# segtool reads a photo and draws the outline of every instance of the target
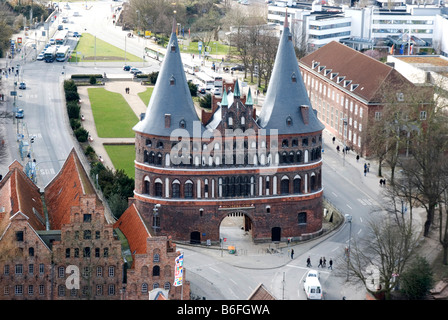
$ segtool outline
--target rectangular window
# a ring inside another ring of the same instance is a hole
[[[28,270],[29,274],[32,274],[30,275],[34,274],[34,264],[29,264]]]
[[[375,120],[380,120],[381,118],[381,112],[375,112]]]
[[[115,295],[115,286],[114,284],[110,284],[108,288],[108,295],[113,296],[111,295]]]
[[[84,240],[90,240],[91,238],[91,230],[84,230],[83,235]]]
[[[43,285],[39,285],[39,295],[44,295],[45,291],[44,288],[46,287]]]
[[[298,223],[301,224],[306,224],[307,222],[307,216],[306,212],[302,212],[298,213]]]
[[[39,263],[39,272],[41,275],[44,274],[45,269],[45,265],[41,263],[40,265]]]
[[[23,285],[16,285],[15,288],[15,295],[22,295],[23,293]]]
[[[5,265],[4,268],[4,275],[9,275],[9,265]]]
[[[23,275],[23,265],[21,264],[17,264],[15,267],[15,274],[21,275],[22,273]]]
[[[28,288],[28,295],[33,295],[34,293],[34,286],[33,285],[29,285]]]
[[[91,222],[91,214],[84,214],[83,217],[83,222]]]
[[[420,111],[420,120],[426,120],[426,111]]]
[[[16,234],[16,241],[18,241],[22,242],[23,240],[23,231],[17,231]]]
[[[108,271],[109,277],[114,277],[115,275],[115,270],[114,266],[109,266]]]

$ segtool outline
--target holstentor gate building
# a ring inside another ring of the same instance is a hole
[[[224,88],[221,100],[212,109],[212,114],[200,120],[193,104],[180,55],[176,33],[172,32],[163,63],[144,118],[133,128],[136,133],[135,186],[133,202],[156,235],[171,235],[174,240],[206,243],[207,239],[214,243],[220,242],[219,226],[226,216],[235,214],[244,215],[245,230],[251,231],[253,241],[282,241],[288,238],[299,240],[319,234],[322,229],[322,160],[321,155],[323,126],[311,106],[298,65],[287,20],[285,20],[272,75],[260,115],[256,115],[250,88],[246,96],[241,94],[240,85],[237,81]]]

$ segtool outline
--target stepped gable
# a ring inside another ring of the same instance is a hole
[[[16,160],[9,166],[9,171],[0,183],[0,206],[2,209],[0,213],[0,233],[9,222],[9,218],[20,212],[27,217],[29,224],[36,230],[45,230],[45,217],[41,195],[38,188],[26,175],[23,170],[23,166]]]
[[[176,20],[174,18],[173,28],[164,59],[162,63],[158,78],[147,109],[144,119],[134,126],[133,130],[137,132],[152,135],[169,137],[174,129],[182,128],[187,131],[190,137],[200,137],[205,129],[200,121],[195,109],[187,82],[178,44],[175,28],[176,24]],[[199,125],[200,130],[193,130],[193,125],[196,121]]]
[[[97,195],[94,188],[89,179],[87,174],[82,165],[74,149],[72,149],[60,171],[46,187],[44,192],[51,230],[60,230],[63,225],[70,223],[70,215],[71,207],[80,205],[80,196],[85,195],[96,195],[96,201],[99,202]]]
[[[310,54],[300,60],[301,64],[306,65],[308,68],[317,70],[321,69],[320,73],[337,84],[338,77],[344,77],[344,81],[351,81],[349,86],[345,88],[350,91],[369,102],[376,102],[380,100],[379,93],[387,78],[393,76],[394,81],[399,80],[403,81],[403,77],[394,73],[398,73],[395,69],[388,65],[370,57],[347,46],[336,41],[332,41]],[[345,82],[341,80],[341,86]],[[337,75],[332,78],[332,74]]]
[[[258,120],[258,124],[264,129],[278,129],[278,134],[297,134],[315,132],[323,130],[324,126],[318,119],[312,108],[301,74],[292,41],[292,37],[286,15],[283,31],[280,39],[273,70],[264,102]],[[305,105],[308,106],[308,123],[305,123],[303,117],[300,107]]]

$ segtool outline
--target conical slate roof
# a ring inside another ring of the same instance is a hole
[[[320,131],[324,129],[324,125],[318,120],[313,110],[303,81],[294,49],[286,15],[283,31],[280,39],[273,71],[270,80],[265,100],[258,119],[258,124],[265,129],[277,129],[279,134],[297,134]],[[309,106],[304,108],[300,106]]]
[[[146,111],[145,118],[134,126],[133,130],[137,132],[161,136],[170,136],[173,130],[181,128],[187,130],[190,137],[199,136],[205,129],[198,117],[195,109],[189,89],[182,62],[175,29],[175,20],[174,20],[172,33],[167,47],[166,54],[161,66],[156,84]],[[170,121],[170,125],[166,126],[166,115],[169,115]],[[195,122],[195,129],[193,133],[193,126]]]

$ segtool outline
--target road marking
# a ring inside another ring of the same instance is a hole
[[[234,280],[229,278],[230,281],[236,285],[238,285]]]
[[[218,273],[222,273],[221,272],[211,267],[209,267],[210,269]]]
[[[285,265],[288,267],[289,267],[308,270],[311,268],[297,266],[289,264]],[[320,273],[328,273],[328,274],[331,272],[325,271],[319,271],[321,270],[317,268],[312,270],[316,270]]]
[[[349,207],[351,209],[353,208],[349,205],[347,204],[346,203],[347,207]]]
[[[336,197],[338,197],[338,195],[334,192],[332,190],[332,194]]]

